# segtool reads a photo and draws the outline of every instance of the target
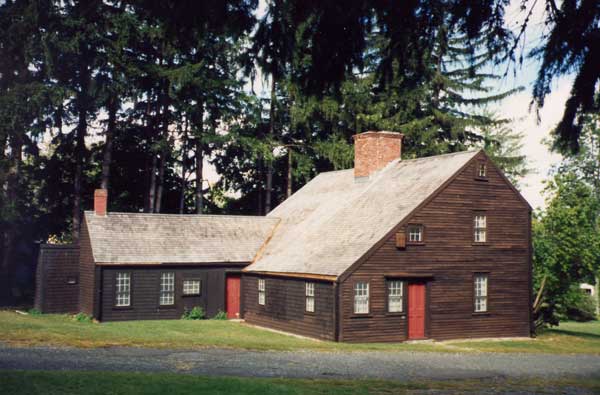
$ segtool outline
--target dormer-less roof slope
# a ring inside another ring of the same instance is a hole
[[[337,277],[341,275],[415,209],[477,155],[477,150],[404,161],[395,160],[366,180],[355,179],[353,169],[323,173],[319,175],[271,212],[268,217],[281,219],[271,239],[255,260],[245,271],[256,272],[308,274]]]
[[[96,264],[131,264],[194,263],[250,263],[272,231],[278,220],[274,218],[242,216],[208,215],[184,215],[129,213],[109,213],[105,216],[99,216],[91,212],[85,212],[85,219],[90,237],[91,247]]]

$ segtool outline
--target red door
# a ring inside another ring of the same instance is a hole
[[[425,338],[425,284],[419,283],[408,285],[408,339],[421,339]]]
[[[239,318],[240,308],[240,275],[228,275],[226,279],[226,302],[227,318],[232,319]]]

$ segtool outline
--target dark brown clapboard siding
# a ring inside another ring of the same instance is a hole
[[[305,287],[306,279],[260,276],[254,274],[244,273],[242,279],[243,309],[243,318],[249,323],[316,338],[332,340],[335,338],[334,329],[334,299],[333,284],[329,282],[313,280],[307,280],[315,283],[315,313],[305,313]],[[258,305],[258,278],[265,278],[266,302],[264,306]]]
[[[227,270],[234,272],[240,269],[240,265],[236,266],[205,266],[201,267],[185,266],[164,266],[160,267],[144,266],[120,266],[116,267],[104,266],[102,270],[102,308],[101,317],[102,321],[136,320],[167,319],[179,319],[186,309],[190,310],[196,306],[202,306],[208,317],[212,317],[220,311],[225,311],[225,279]],[[131,273],[131,306],[126,308],[120,307],[115,307],[115,284],[116,272],[125,271]],[[171,271],[175,273],[175,306],[159,306],[159,297],[160,277],[161,273]],[[184,279],[200,279],[202,283],[201,296],[183,296],[183,283]]]
[[[394,234],[382,245],[341,284],[341,331],[340,340],[356,342],[371,341],[406,341],[407,317],[386,315],[386,303],[385,274],[397,272],[430,273],[435,277],[428,283],[428,314],[425,331],[429,338],[440,339],[510,336],[530,336],[530,280],[529,239],[530,235],[529,208],[510,187],[492,165],[488,165],[488,181],[474,180],[474,161],[436,197],[419,210],[406,222],[425,225],[425,245],[407,245],[405,249],[397,249]],[[489,315],[473,315],[473,272],[489,272],[488,291]],[[353,317],[353,283],[359,280],[369,281],[371,307],[369,317]],[[485,210],[487,217],[487,245],[473,245],[473,210]]]
[[[35,307],[43,313],[70,313],[77,312],[78,308],[79,280],[78,282],[79,260],[79,249],[77,245],[70,244],[66,245],[41,245],[40,250],[38,264],[36,272],[36,284]]]
[[[79,280],[80,284],[79,291],[79,311],[92,315],[97,317],[96,298],[97,291],[96,270],[91,248],[90,239],[87,223],[84,215],[80,232],[79,243],[80,251],[79,274]]]

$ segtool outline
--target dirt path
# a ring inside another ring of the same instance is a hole
[[[393,380],[425,380],[507,378],[511,379],[538,378],[556,379],[562,376],[589,378],[600,378],[600,356],[586,355],[559,355],[480,353],[459,354],[426,352],[339,352],[331,353],[309,352],[261,352],[226,349],[204,349],[191,351],[131,348],[84,349],[43,347],[21,348],[0,345],[0,370],[56,370],[172,372],[206,375],[222,375],[229,376],[308,378],[373,378]]]

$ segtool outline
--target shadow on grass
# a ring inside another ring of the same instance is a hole
[[[585,339],[590,340],[600,340],[600,335],[591,333],[575,331],[572,330],[556,328],[557,329],[552,329],[545,332],[546,333],[552,333],[565,335],[573,337]]]

